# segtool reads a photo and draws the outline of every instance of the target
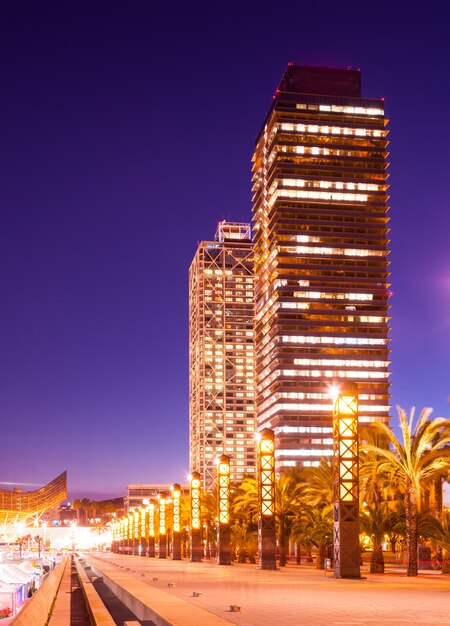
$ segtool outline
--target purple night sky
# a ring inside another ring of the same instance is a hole
[[[449,121],[450,101],[448,24],[435,1],[405,9],[396,3],[267,1],[190,2],[112,1],[24,2],[18,0],[2,3],[0,19],[1,79],[0,370],[1,482],[44,484],[67,468],[70,496],[98,498],[124,494],[128,482],[181,482],[188,470],[188,268],[199,241],[213,237],[218,220],[249,221],[251,216],[251,158],[255,139],[287,63],[361,68],[364,97],[384,97],[390,124],[392,319],[392,402],[405,408],[433,406],[435,415],[450,415],[450,252]]]

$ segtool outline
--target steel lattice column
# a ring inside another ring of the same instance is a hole
[[[155,514],[156,506],[154,501],[150,500],[148,507],[148,557],[155,557]]]
[[[180,515],[180,510],[181,488],[180,484],[175,483],[172,487],[172,496],[173,518],[173,535],[172,554],[171,556],[172,560],[181,560],[180,526],[181,522]]]
[[[191,516],[190,556],[190,561],[197,562],[202,560],[203,553],[201,523],[201,512],[200,489],[200,476],[199,472],[193,472],[191,476],[190,483]]]
[[[334,476],[334,526],[333,533],[334,555],[334,576],[341,578],[360,578],[359,517],[359,475],[358,452],[358,403],[357,384],[344,382],[340,385],[334,401],[333,414]]]
[[[275,520],[275,473],[274,450],[274,431],[266,428],[261,431],[258,435],[258,483],[259,505],[258,533],[259,543],[259,564],[262,569],[276,569],[276,543]]]
[[[218,463],[217,470],[218,498],[218,509],[219,517],[217,529],[217,545],[218,553],[217,557],[218,563],[228,565],[231,563],[230,547],[230,458],[226,455],[221,455]]]
[[[166,521],[166,494],[159,494],[159,525],[158,548],[158,558],[166,558],[167,554],[167,550]]]

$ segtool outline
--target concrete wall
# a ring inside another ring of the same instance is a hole
[[[27,602],[23,608],[11,622],[11,626],[44,626],[47,622],[50,610],[59,588],[66,567],[70,567],[70,557],[66,556],[56,568],[49,574],[44,582],[31,599]]]

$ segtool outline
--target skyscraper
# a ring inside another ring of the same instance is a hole
[[[230,455],[230,477],[232,481],[241,481],[244,476],[255,474],[255,454],[254,327],[253,250],[250,224],[220,222],[218,227],[215,240],[200,242],[189,271],[189,338],[190,398],[190,469],[200,473],[203,488],[209,489],[214,485],[216,474],[216,461],[221,454]]]
[[[258,428],[269,427],[276,431],[276,467],[315,465],[320,457],[332,454],[330,386],[343,378],[358,383],[360,422],[388,421],[389,400],[388,299],[387,134],[383,100],[361,98],[360,71],[299,66],[290,63],[273,98],[273,102],[256,142],[253,171],[253,199],[256,319],[255,328]]]

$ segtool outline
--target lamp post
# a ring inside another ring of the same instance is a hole
[[[129,553],[128,552],[128,533],[129,519],[128,514],[124,516],[123,517],[123,531],[122,552],[125,554]]]
[[[176,483],[171,487],[172,495],[173,519],[172,551],[172,555],[171,556],[172,560],[181,560],[181,554],[180,533],[181,529],[181,488],[180,484]]]
[[[267,428],[258,433],[256,438],[258,442],[258,488],[259,510],[258,526],[259,564],[261,569],[276,570],[276,542],[275,519],[275,485],[274,440],[274,431]]]
[[[115,552],[118,553],[122,550],[121,549],[122,531],[123,527],[121,518],[117,518],[115,524],[116,522],[116,531]]]
[[[230,458],[226,455],[222,455],[218,461],[217,470],[218,494],[218,510],[219,516],[217,528],[217,543],[218,551],[217,560],[220,565],[231,565],[230,542]]]
[[[125,524],[124,519],[125,518],[121,517],[118,522],[119,523],[119,527],[118,548],[118,552],[121,553],[123,552],[124,538],[124,528]]]
[[[151,499],[148,505],[148,557],[155,557],[155,502]]]
[[[131,555],[133,554],[134,531],[134,516],[133,512],[129,512],[128,515],[128,544],[127,553]]]
[[[136,508],[133,513],[133,555],[139,555],[140,537],[140,510]]]
[[[166,537],[166,502],[167,498],[165,493],[161,493],[158,495],[159,499],[159,526],[158,549],[158,558],[166,558],[167,554]]]
[[[142,506],[140,510],[140,541],[139,552],[140,556],[147,556],[148,536],[148,518],[149,514],[146,506]]]
[[[358,453],[358,396],[356,384],[344,381],[335,394],[333,409],[333,481],[334,503],[333,507],[334,521],[333,536],[334,558],[334,576],[338,578],[360,578],[359,517],[359,476]]]
[[[115,551],[116,535],[117,537],[116,528],[116,523],[117,522],[113,521],[111,523],[111,547],[110,549],[113,554]]]
[[[202,560],[203,550],[202,542],[201,521],[200,483],[200,476],[199,472],[193,472],[190,478],[190,492],[191,514],[190,547],[190,560],[193,562],[198,562]]]
[[[122,552],[126,554],[128,551],[128,530],[129,520],[128,515],[123,517],[123,533],[122,548]]]

